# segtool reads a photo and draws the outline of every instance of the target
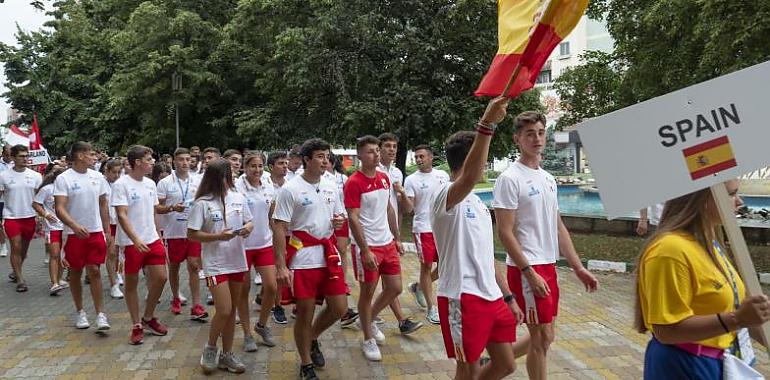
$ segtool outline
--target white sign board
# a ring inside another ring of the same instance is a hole
[[[30,150],[29,152],[28,165],[44,165],[49,163],[49,157],[46,149],[40,149],[38,150]]]
[[[770,159],[770,61],[643,102],[582,123],[577,129],[587,154],[608,218],[612,218],[731,179],[766,166]]]

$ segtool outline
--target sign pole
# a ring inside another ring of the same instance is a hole
[[[748,295],[754,295],[763,294],[757,275],[755,268],[750,255],[742,232],[735,217],[733,201],[727,192],[724,184],[720,183],[710,187],[711,193],[717,206],[734,258],[738,270],[746,286]],[[764,341],[769,343],[768,338],[770,336],[770,323],[764,323],[761,327],[761,331]],[[770,354],[770,348],[766,347],[769,356]]]

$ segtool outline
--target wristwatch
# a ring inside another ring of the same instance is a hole
[[[508,304],[512,303],[515,299],[515,296],[512,294],[508,294],[503,297],[504,302]]]

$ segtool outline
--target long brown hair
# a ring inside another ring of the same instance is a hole
[[[665,203],[660,223],[655,233],[646,241],[637,258],[636,264],[635,289],[635,315],[634,328],[641,333],[645,333],[647,330],[641,308],[641,302],[639,294],[640,287],[639,276],[639,270],[646,251],[651,245],[664,235],[674,232],[686,232],[692,235],[706,251],[719,269],[724,273],[724,268],[717,260],[711,242],[715,240],[723,247],[725,246],[721,233],[717,232],[718,222],[713,219],[715,204],[710,189],[706,188],[671,200]]]
[[[223,211],[223,219],[226,225],[226,207],[225,198],[228,190],[234,187],[229,161],[220,158],[209,162],[205,171],[203,177],[195,195],[196,200],[203,197],[210,197],[214,199],[220,199]]]

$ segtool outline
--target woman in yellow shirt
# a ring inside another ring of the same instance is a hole
[[[644,379],[722,379],[722,358],[726,349],[733,353],[737,346],[736,331],[748,327],[757,327],[770,318],[770,302],[765,295],[746,297],[742,280],[725,255],[723,243],[716,232],[720,223],[719,212],[708,188],[667,202],[657,231],[648,241],[638,260],[636,316],[635,327],[640,333],[653,332],[645,354]],[[724,183],[737,208],[743,203],[737,195],[738,180]]]

